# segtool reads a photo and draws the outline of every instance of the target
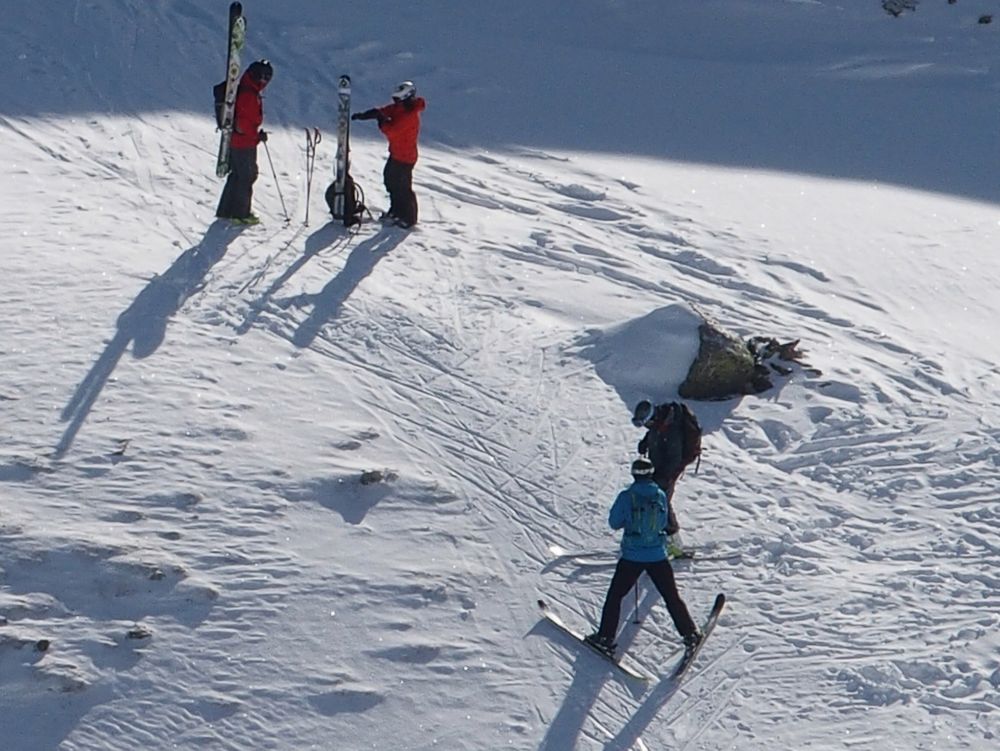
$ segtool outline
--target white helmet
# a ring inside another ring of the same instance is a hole
[[[652,477],[655,471],[654,466],[651,461],[644,457],[639,457],[631,464],[631,474],[635,477]]]
[[[391,95],[393,100],[397,101],[401,101],[412,98],[416,95],[416,87],[412,81],[403,81],[395,87]]]

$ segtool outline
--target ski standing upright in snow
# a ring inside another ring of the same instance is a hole
[[[335,193],[333,213],[335,219],[345,219],[345,198],[347,177],[349,165],[349,144],[351,93],[351,81],[349,75],[342,75],[339,80],[338,91],[337,147],[335,161]]]
[[[246,40],[246,20],[242,12],[241,2],[231,2],[229,10],[227,68],[225,81],[215,86],[215,96],[217,124],[221,132],[216,168],[217,177],[225,177],[230,170],[229,161],[231,141],[234,123],[235,104],[241,67],[241,54]]]
[[[342,220],[347,227],[360,223],[365,208],[362,201],[357,198],[355,184],[349,174],[350,162],[350,147],[349,143],[351,112],[351,78],[347,75],[339,77],[338,88],[337,143],[334,170],[334,181],[327,189],[325,198],[334,220]]]

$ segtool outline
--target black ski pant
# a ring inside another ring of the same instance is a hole
[[[624,559],[619,559],[604,603],[598,635],[610,642],[614,641],[618,629],[622,599],[637,582],[640,575],[646,572],[663,598],[669,613],[679,634],[684,637],[695,632],[696,627],[685,604],[678,593],[672,567],[667,560],[652,562],[637,562]]]
[[[664,493],[667,498],[668,521],[666,529],[667,534],[672,536],[677,533],[680,529],[674,510],[673,496],[676,480],[676,478],[659,477],[654,475],[654,480]]]
[[[258,176],[257,148],[245,148],[231,149],[229,161],[230,171],[221,196],[216,215],[218,218],[243,219],[251,216],[253,185]]]
[[[397,219],[412,225],[417,223],[418,213],[417,199],[412,187],[412,177],[414,166],[394,159],[390,157],[385,164],[383,175],[385,187],[389,195],[390,203],[388,213]]]

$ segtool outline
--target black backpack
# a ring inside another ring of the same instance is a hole
[[[224,80],[220,83],[215,85],[213,89],[217,126],[220,130],[223,124],[222,122],[225,102],[226,88],[226,81]]]
[[[677,402],[656,406],[656,420],[640,444],[640,453],[645,449],[655,468],[655,477],[660,480],[675,481],[696,458],[700,462],[702,429],[696,416],[685,404]]]
[[[348,173],[345,177],[344,192],[344,225],[348,227],[361,223],[367,208],[364,203],[364,193],[360,186],[355,183],[352,177]],[[336,182],[330,184],[325,193],[325,199],[331,213],[337,219],[334,209],[336,194]]]

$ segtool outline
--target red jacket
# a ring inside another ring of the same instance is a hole
[[[235,104],[234,121],[234,127],[231,144],[232,148],[255,148],[259,141],[259,129],[263,121],[263,112],[261,92],[267,83],[254,80],[246,71],[240,81]]]
[[[420,125],[420,114],[426,107],[426,101],[419,96],[407,101],[395,102],[378,109],[379,117],[379,128],[388,140],[389,154],[392,159],[411,165],[416,163],[418,158],[417,142]]]

